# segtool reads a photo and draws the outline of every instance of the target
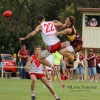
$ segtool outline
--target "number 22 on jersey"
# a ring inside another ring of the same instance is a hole
[[[54,23],[50,23],[50,22],[46,24],[44,24],[44,26],[46,29],[46,33],[51,32],[56,30],[54,25],[52,24]]]

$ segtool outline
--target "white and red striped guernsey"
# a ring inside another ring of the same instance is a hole
[[[60,41],[58,37],[55,35],[56,31],[56,29],[52,21],[47,21],[49,22],[43,22],[41,23],[42,29],[41,35],[42,35],[43,40],[46,45],[51,46],[59,42]]]
[[[32,57],[32,63],[30,64],[30,68],[31,68],[29,72],[30,73],[28,74],[33,73],[43,74],[43,65],[39,63],[39,62],[36,56],[34,55],[30,56]]]

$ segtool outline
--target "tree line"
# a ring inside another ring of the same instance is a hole
[[[39,44],[43,47],[44,50],[45,46],[44,43],[42,40],[40,34],[38,34],[35,36],[23,42],[20,42],[19,39],[20,37],[24,37],[25,36],[35,28],[37,24],[36,20],[36,16],[39,14],[43,14],[45,16],[46,20],[56,20],[54,19],[61,21],[63,24],[65,19],[65,18],[70,15],[71,15],[75,16],[76,20],[76,24],[75,25],[80,34],[81,33],[82,25],[82,13],[81,13],[77,11],[77,7],[83,7],[99,8],[100,6],[100,0],[0,0],[0,53],[12,53],[10,54],[16,53],[19,51],[20,47],[22,44],[26,44],[26,45],[30,52],[33,50],[34,45]],[[3,12],[7,10],[11,10],[13,12],[13,16],[9,18],[5,18],[3,15]],[[65,39],[63,36],[61,37],[60,37],[63,42]]]

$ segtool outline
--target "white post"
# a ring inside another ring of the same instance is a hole
[[[1,77],[3,80],[3,66],[1,66],[2,70],[1,71],[1,75],[2,73]]]
[[[88,79],[88,74],[87,76],[88,72],[87,63],[86,57],[87,59],[87,49],[85,49],[85,62],[84,66],[85,66],[84,78],[85,80]]]

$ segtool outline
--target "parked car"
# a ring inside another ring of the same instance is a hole
[[[16,61],[15,63],[13,56],[10,54],[1,54],[2,62],[1,61],[3,68],[3,70],[7,72],[13,72],[11,73],[15,75],[17,71],[16,65]]]

